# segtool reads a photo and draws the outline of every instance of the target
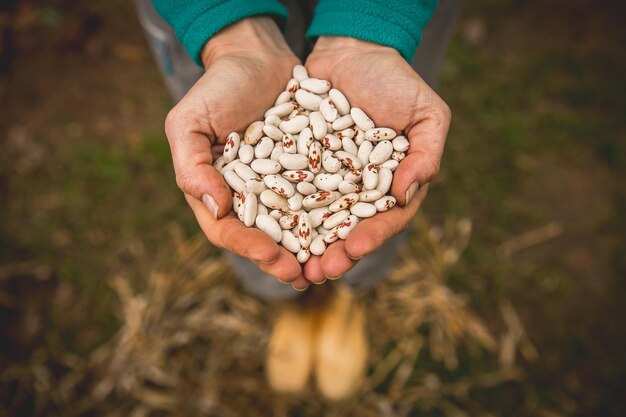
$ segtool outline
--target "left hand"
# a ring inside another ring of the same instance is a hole
[[[411,145],[406,156],[394,173],[391,192],[399,204],[390,210],[363,220],[354,228],[345,241],[338,241],[330,245],[322,256],[312,256],[305,265],[304,274],[309,281],[316,283],[322,282],[326,278],[337,278],[347,272],[363,257],[376,250],[392,237],[406,228],[417,212],[427,192],[427,185],[438,172],[451,117],[450,109],[402,57],[395,49],[347,37],[320,37],[305,64],[311,77],[329,80],[333,86],[346,94],[351,106],[362,108],[378,127],[388,127],[405,134]]]

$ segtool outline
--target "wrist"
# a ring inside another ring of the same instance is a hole
[[[255,16],[246,18],[238,21],[224,28],[209,40],[205,45],[201,53],[201,59],[206,69],[213,61],[221,56],[237,53],[268,53],[276,55],[283,55],[287,56],[292,54],[280,30],[272,18],[265,16]]]
[[[395,49],[379,44],[367,41],[352,37],[344,36],[320,36],[315,43],[314,51],[320,52],[327,51],[342,51],[350,49],[352,50],[373,51],[381,51],[398,52]]]

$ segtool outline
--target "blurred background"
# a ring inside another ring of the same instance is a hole
[[[442,71],[440,93],[453,110],[453,121],[442,168],[411,234],[411,244],[387,283],[366,296],[371,306],[368,328],[373,339],[371,367],[365,389],[353,402],[327,405],[313,392],[299,399],[275,397],[263,382],[263,352],[272,318],[272,308],[240,292],[228,266],[199,233],[195,220],[176,187],[162,121],[172,105],[147,46],[130,1],[20,0],[0,3],[0,412],[0,416],[241,416],[291,415],[308,416],[620,416],[626,412],[625,252],[626,174],[626,3],[621,1],[561,0],[467,0]]]

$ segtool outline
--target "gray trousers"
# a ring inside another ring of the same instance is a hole
[[[203,70],[194,63],[176,38],[173,30],[157,13],[150,0],[136,0],[138,17],[147,35],[150,46],[169,91],[175,101],[179,101],[203,74]],[[440,0],[434,15],[424,30],[421,43],[411,64],[414,69],[431,87],[436,88],[438,74],[440,70],[447,45],[454,29],[454,24],[460,8],[460,0]],[[343,282],[356,290],[368,288],[385,278],[401,251],[406,239],[406,233],[401,233],[390,240],[380,248],[364,258],[342,278]],[[249,260],[228,252],[227,255],[242,285],[252,294],[265,300],[293,298],[301,294],[289,286],[279,282],[273,277],[262,272]],[[315,1],[283,0],[289,11],[289,20],[284,32],[286,40],[293,51],[304,61],[313,46],[305,39],[305,32],[312,18]]]

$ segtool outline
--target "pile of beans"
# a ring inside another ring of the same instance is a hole
[[[344,95],[327,81],[309,77],[304,66],[298,64],[293,70],[293,77],[278,97],[273,107],[266,111],[264,121],[255,121],[246,130],[242,141],[237,131],[228,135],[222,156],[216,160],[214,165],[222,174],[233,191],[233,209],[244,224],[249,227],[256,226],[295,255],[300,263],[306,262],[311,254],[322,255],[328,245],[339,239],[345,239],[360,220],[390,209],[396,204],[395,198],[389,195],[393,174],[409,147],[409,141],[403,136],[397,136],[393,129],[375,126],[363,110],[351,106]]]

